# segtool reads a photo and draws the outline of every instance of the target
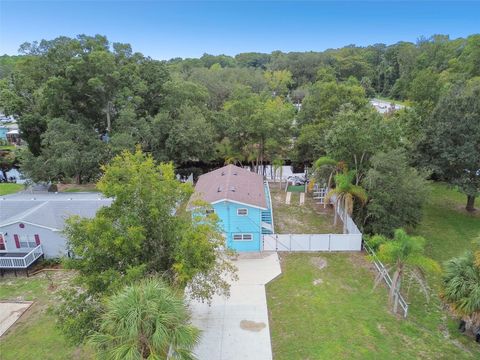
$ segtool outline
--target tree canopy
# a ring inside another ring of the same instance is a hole
[[[137,150],[134,154],[126,151],[114,158],[111,163],[103,167],[103,175],[96,187],[106,196],[113,199],[111,205],[100,209],[93,219],[74,217],[68,219],[65,231],[69,247],[75,258],[66,261],[67,266],[78,271],[77,284],[84,290],[64,297],[67,303],[75,302],[76,311],[66,311],[68,306],[59,307],[61,323],[68,331],[77,328],[75,321],[89,321],[90,317],[82,318],[94,305],[87,302],[118,290],[123,286],[148,275],[160,276],[173,286],[183,289],[188,286],[191,297],[208,301],[215,294],[229,294],[228,279],[234,276],[235,267],[226,259],[230,252],[223,250],[224,240],[218,226],[218,217],[214,214],[207,216],[193,216],[186,208],[186,202],[192,192],[191,184],[176,181],[172,164],[168,163],[157,164],[153,158]],[[198,209],[206,209],[207,204],[194,204]],[[78,308],[80,303],[85,304],[86,309]]]

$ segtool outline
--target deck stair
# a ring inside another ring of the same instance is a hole
[[[266,200],[268,208],[267,210],[263,210],[261,214],[262,234],[273,234],[274,232],[273,216],[272,209],[272,205],[270,191],[269,186],[267,181],[265,181],[264,189],[265,191]]]

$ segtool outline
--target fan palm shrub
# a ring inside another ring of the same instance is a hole
[[[480,249],[476,252],[470,251],[459,257],[454,258],[446,262],[443,278],[443,284],[442,297],[449,305],[452,311],[464,321],[467,329],[471,329],[480,328]]]
[[[97,351],[98,357],[102,359],[115,360],[163,359],[189,360],[195,358],[192,351],[199,340],[199,330],[190,325],[190,316],[184,300],[163,282],[157,279],[148,279],[139,283],[126,287],[119,292],[111,296],[106,302],[104,311],[100,319],[100,329],[90,337],[89,341]]]

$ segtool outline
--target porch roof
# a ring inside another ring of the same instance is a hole
[[[94,216],[101,207],[110,205],[112,200],[103,197],[99,194],[20,194],[13,196],[0,197],[0,227],[19,222],[24,222],[48,228],[54,230],[62,230],[66,219],[73,215],[90,218]]]

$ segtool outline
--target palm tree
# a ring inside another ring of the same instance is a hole
[[[389,304],[393,306],[393,312],[396,313],[398,305],[398,296],[395,295],[400,292],[401,285],[403,277],[407,274],[411,279],[419,284],[428,300],[428,290],[426,285],[425,274],[426,271],[432,271],[439,272],[440,270],[438,263],[424,255],[424,248],[426,240],[422,237],[416,236],[410,236],[402,229],[396,229],[393,240],[388,240],[384,238],[377,253],[379,259],[390,265],[390,269],[394,270],[392,281],[392,285],[389,292]],[[377,284],[383,278],[383,274],[377,280]]]
[[[334,189],[330,190],[326,196],[325,202],[328,202],[331,198],[335,196],[335,203],[334,226],[337,222],[337,207],[341,204],[343,208],[343,232],[347,233],[347,220],[346,222],[347,215],[351,215],[353,211],[354,199],[359,200],[363,205],[367,199],[367,195],[365,191],[362,187],[353,184],[353,180],[355,177],[355,172],[344,170],[345,171],[334,176],[336,186]]]
[[[217,144],[216,150],[220,157],[224,158],[224,165],[226,165],[230,164],[242,166],[243,157],[241,153],[237,151],[235,151],[229,139],[227,138],[226,138]]]
[[[480,327],[480,264],[477,257],[480,255],[480,250],[476,254],[470,251],[461,256],[450,260],[445,263],[445,269],[443,279],[443,286],[442,297],[450,306],[453,312],[464,320],[466,329]]]
[[[156,279],[148,279],[139,283],[126,287],[109,298],[105,305],[105,310],[101,317],[99,331],[93,334],[89,340],[97,351],[100,358],[112,360],[129,359],[179,359],[183,360],[195,358],[192,351],[199,340],[199,330],[189,324],[189,313],[183,299],[161,281]]]
[[[280,190],[281,188],[283,172],[283,166],[284,162],[282,159],[278,158],[277,158],[272,161],[272,163],[274,171],[274,182],[276,182],[276,176],[277,170],[280,170]]]
[[[318,182],[325,181],[328,190],[331,188],[334,175],[338,173],[338,167],[339,163],[335,160],[327,156],[323,156],[316,160],[314,164],[314,171],[317,178]]]

